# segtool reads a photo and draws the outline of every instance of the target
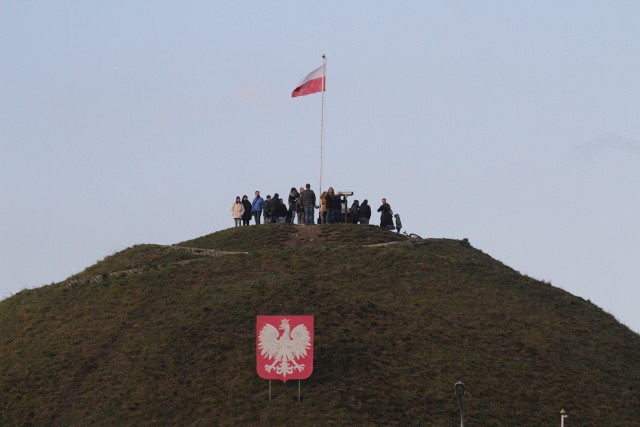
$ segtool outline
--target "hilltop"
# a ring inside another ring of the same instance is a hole
[[[60,283],[22,292],[0,302],[0,425],[402,425],[459,426],[459,412],[452,385],[460,379],[467,385],[466,423],[478,426],[516,425],[521,426],[557,425],[561,408],[567,410],[571,426],[637,426],[640,419],[640,337],[593,304],[546,283],[524,276],[463,240],[439,239],[412,239],[371,226],[342,224],[325,226],[264,225],[229,229],[169,246],[142,244],[118,252]],[[302,382],[302,403],[296,403],[298,382],[273,382],[273,400],[268,402],[268,382],[258,377],[255,370],[255,317],[259,314],[309,314],[315,316],[315,352],[313,376]]]

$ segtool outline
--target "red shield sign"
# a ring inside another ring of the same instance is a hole
[[[278,379],[284,382],[293,379],[306,379],[312,374],[313,365],[314,316],[281,316],[257,316],[256,325],[256,368],[259,376],[265,379]]]

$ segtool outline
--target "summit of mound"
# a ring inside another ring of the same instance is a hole
[[[248,251],[264,249],[315,247],[325,246],[329,247],[363,245],[403,241],[408,240],[407,236],[384,230],[376,226],[357,226],[342,223],[329,225],[311,225],[273,224],[258,226],[231,228],[177,244],[180,246],[241,251]]]

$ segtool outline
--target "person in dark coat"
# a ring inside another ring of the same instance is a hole
[[[302,200],[302,199],[304,192],[304,188],[300,186],[299,196],[296,202],[296,210],[295,208],[296,213],[297,223],[299,224],[303,224],[305,223],[304,212],[304,206]]]
[[[279,195],[278,193],[274,193],[274,195],[271,199],[269,208],[270,212],[270,222],[273,223],[277,223],[279,222],[278,217],[279,219],[279,204],[280,200]]]
[[[371,208],[368,204],[368,200],[366,198],[361,204],[359,208],[359,220],[360,224],[369,224],[369,222],[371,215]]]
[[[395,227],[397,231],[397,233],[400,233],[400,231],[402,228],[402,224],[401,219],[398,213],[397,212],[394,216],[395,220]]]
[[[348,221],[350,223],[357,224],[359,220],[359,204],[358,200],[355,200],[352,205],[350,209],[349,208]]]
[[[288,200],[289,212],[286,218],[290,218],[289,222],[293,223],[293,218],[295,218],[297,209],[297,203],[300,196],[300,194],[296,188],[292,187],[289,194]]]
[[[340,217],[342,209],[342,202],[344,201],[344,197],[340,193],[336,194],[334,191],[333,187],[329,187],[325,196],[327,209],[327,224],[340,222]]]
[[[387,203],[386,198],[382,198],[382,203],[380,207],[376,210],[381,213],[380,223],[380,227],[385,229],[390,228],[391,230],[395,229],[393,222],[393,213],[389,204]]]
[[[271,222],[271,215],[270,211],[271,197],[270,195],[267,195],[265,201],[264,199],[263,208],[264,223],[266,224]]]
[[[279,199],[278,204],[278,214],[279,220],[278,222],[282,223],[286,223],[287,222],[287,218],[289,217],[289,221],[290,223],[290,218],[289,216],[290,212],[285,204],[283,199]]]
[[[242,216],[243,226],[248,226],[250,225],[250,221],[252,217],[252,203],[248,200],[248,196],[244,195],[242,199],[242,203],[244,208],[244,212]]]

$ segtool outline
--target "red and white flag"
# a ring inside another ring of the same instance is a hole
[[[278,379],[284,382],[293,379],[306,379],[312,374],[313,366],[314,316],[266,316],[258,315],[256,321],[256,368],[259,376],[265,379]]]
[[[324,64],[318,68],[310,73],[301,80],[293,91],[291,96],[295,97],[307,95],[323,91],[326,91],[326,77],[324,71]]]

